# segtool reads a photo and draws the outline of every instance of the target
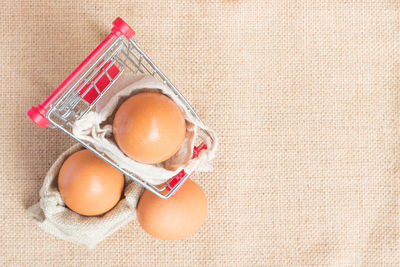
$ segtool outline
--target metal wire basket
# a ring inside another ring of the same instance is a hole
[[[72,125],[89,111],[93,109],[98,101],[124,72],[129,72],[134,75],[141,74],[151,75],[167,85],[186,106],[191,115],[202,125],[202,121],[188,102],[168,79],[143,51],[139,48],[134,37],[135,33],[120,17],[113,22],[113,27],[110,33],[94,50],[61,84],[43,103],[29,109],[26,113],[32,121],[44,129],[48,126],[60,129],[78,142],[127,176],[162,198],[167,198],[174,194],[194,170],[182,170],[175,176],[171,178],[161,186],[153,185],[123,169],[106,157],[104,153],[98,151],[91,145],[72,134]],[[207,149],[206,145],[202,142],[194,148],[194,158],[203,149]],[[205,133],[213,141],[212,135]]]

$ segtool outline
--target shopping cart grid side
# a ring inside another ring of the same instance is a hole
[[[58,128],[70,136],[86,148],[123,173],[155,194],[162,198],[167,198],[174,194],[191,174],[195,169],[186,170],[182,170],[175,176],[171,178],[161,186],[157,186],[146,182],[134,173],[126,171],[107,158],[104,153],[98,151],[88,143],[74,136],[72,132],[72,128],[75,121],[80,119],[89,111],[93,109],[98,101],[124,72],[128,71],[131,75],[146,74],[153,76],[165,84],[179,97],[193,117],[203,125],[201,120],[188,102],[168,79],[143,51],[139,47],[134,37],[134,32],[122,19],[118,18],[113,23],[114,27],[111,33],[78,67],[42,104],[30,109],[27,114],[35,123],[42,127],[49,125],[54,128]],[[195,147],[195,158],[200,150],[208,148],[202,144],[204,140],[200,140],[201,142],[199,146]]]

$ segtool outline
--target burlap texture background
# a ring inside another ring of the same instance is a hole
[[[0,104],[0,172],[0,260],[3,265],[65,266],[148,266],[152,265],[191,266],[332,265],[375,265],[398,266],[400,262],[399,226],[400,184],[399,179],[400,157],[400,5],[397,1],[212,1],[48,1],[5,1],[0,11]],[[29,106],[39,103],[57,86],[108,33],[113,19],[119,15],[137,31],[137,38],[144,49],[189,100],[207,124],[215,129],[221,141],[214,172],[192,177],[204,188],[209,200],[209,215],[205,226],[192,238],[179,242],[169,242],[153,239],[142,231],[136,222],[128,225],[90,251],[55,238],[43,232],[27,217],[26,208],[38,200],[38,192],[48,168],[60,153],[72,144],[72,140],[60,132],[35,126],[24,114]]]

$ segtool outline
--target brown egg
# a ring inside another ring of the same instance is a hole
[[[167,199],[160,198],[148,190],[145,190],[139,201],[137,209],[137,217],[142,227],[146,232],[155,237],[166,240],[176,240],[188,237],[195,233],[203,224],[206,218],[207,212],[207,200],[202,188],[191,180],[187,180],[178,191],[176,194]]]
[[[123,174],[88,150],[82,150],[73,154],[65,161],[60,170],[58,178],[58,187],[62,198],[66,205],[72,210],[82,215],[90,216],[101,215],[113,208],[120,200],[124,185],[124,178]]]
[[[150,164],[155,164],[167,160],[177,152],[184,140],[186,131],[186,125],[184,117],[178,106],[168,97],[159,93],[147,92],[135,95],[127,99],[119,108],[114,118],[113,125],[113,133],[116,141],[121,150],[129,157],[139,162]]]

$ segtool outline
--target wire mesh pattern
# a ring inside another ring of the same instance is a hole
[[[94,107],[97,102],[108,90],[121,75],[123,72],[127,71],[134,75],[141,74],[151,75],[165,84],[180,98],[194,117],[202,124],[201,120],[187,101],[167,78],[138,46],[134,38],[128,39],[122,36],[113,41],[107,48],[62,94],[50,107],[46,114],[46,116],[53,126],[60,129],[80,143],[85,147],[116,168],[126,175],[162,198],[167,198],[173,195],[194,170],[183,170],[169,180],[161,186],[156,186],[146,182],[136,175],[121,168],[115,163],[109,160],[104,153],[97,151],[93,146],[86,142],[75,137],[72,133],[72,125]],[[201,142],[200,145],[195,148],[193,157],[197,157],[199,151],[207,147]]]

